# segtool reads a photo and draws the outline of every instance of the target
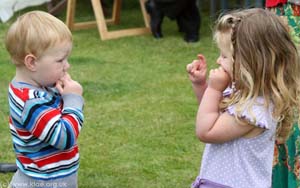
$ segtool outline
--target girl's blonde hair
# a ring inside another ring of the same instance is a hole
[[[245,121],[240,116],[242,110],[243,104],[250,100],[253,106],[257,97],[262,96],[265,100],[265,106],[269,107],[271,103],[274,105],[273,116],[278,121],[277,134],[277,138],[280,142],[286,140],[289,135],[292,125],[295,121],[296,114],[299,106],[300,75],[299,56],[296,48],[288,32],[288,28],[276,14],[263,9],[255,8],[245,10],[232,12],[219,18],[216,25],[215,32],[215,38],[218,43],[221,39],[221,34],[230,32],[231,36],[231,41],[229,45],[233,55],[233,83],[235,83],[236,91],[228,98],[223,100],[220,106],[223,109],[232,104],[237,104],[238,114],[236,117],[241,122]]]
[[[41,11],[31,11],[21,16],[12,24],[7,33],[5,40],[6,49],[10,54],[13,63],[17,66],[23,65],[23,61],[26,55],[32,54],[39,57],[48,49],[52,47],[58,43],[63,41],[72,42],[72,35],[70,31],[66,25],[60,20],[48,13]]]

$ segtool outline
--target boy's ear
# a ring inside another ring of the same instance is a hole
[[[31,71],[35,71],[36,69],[36,59],[37,59],[33,54],[29,54],[25,56],[24,61],[25,66]]]

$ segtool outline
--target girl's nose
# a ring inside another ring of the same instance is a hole
[[[221,65],[220,57],[219,57],[216,62],[218,65]]]

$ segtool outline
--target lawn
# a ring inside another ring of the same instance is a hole
[[[84,89],[85,106],[84,110],[85,122],[78,141],[80,148],[81,160],[79,172],[79,188],[111,188],[115,187],[130,188],[188,188],[197,175],[204,145],[197,140],[194,131],[195,114],[197,109],[197,103],[185,70],[185,66],[197,57],[198,52],[206,55],[210,67],[215,66],[214,60],[219,55],[212,39],[210,13],[203,11],[202,18],[201,38],[199,42],[189,44],[183,41],[181,34],[177,30],[176,22],[165,19],[163,25],[164,39],[156,40],[150,35],[127,37],[105,41],[100,40],[97,29],[73,31],[74,41],[73,51],[69,59],[71,65],[70,72],[73,78],[81,83]],[[8,125],[7,87],[14,74],[14,67],[11,63],[2,41],[0,47],[0,64],[1,68],[0,81],[1,90],[0,95],[0,162],[15,162]],[[129,1],[124,1],[121,18],[121,26],[108,27],[109,29],[124,28],[142,25],[143,22],[138,5],[128,5]],[[79,20],[88,20],[93,18],[91,8],[83,2],[76,16]],[[3,41],[7,29],[16,17],[5,23],[0,23],[0,40]],[[0,188],[9,182],[12,174],[0,174]],[[44,6],[24,9],[19,14],[34,9],[46,10]],[[65,16],[63,12],[59,17],[63,21]]]

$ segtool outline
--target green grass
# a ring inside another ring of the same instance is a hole
[[[105,41],[100,40],[97,29],[73,31],[74,39],[74,45],[72,54],[69,60],[71,64],[70,72],[73,78],[77,80],[83,85],[85,102],[85,122],[78,141],[80,146],[81,162],[79,173],[79,188],[111,188],[115,187],[130,188],[178,188],[189,187],[191,183],[198,174],[201,156],[204,145],[197,140],[194,131],[195,114],[197,109],[197,103],[185,70],[185,66],[197,57],[198,53],[205,54],[211,66],[215,66],[215,60],[218,55],[217,49],[212,41],[211,24],[207,13],[202,13],[201,39],[198,43],[188,44],[183,41],[181,34],[177,32],[176,22],[165,19],[163,25],[164,39],[156,40],[150,35],[127,37]],[[0,162],[14,162],[15,158],[12,147],[8,123],[7,87],[14,74],[14,67],[11,63],[2,41],[0,47],[0,64],[1,68],[0,81],[1,90],[0,95]],[[143,25],[143,21],[138,8],[125,6],[121,16],[121,26],[108,27],[109,29],[134,27]],[[0,23],[0,40],[3,41],[7,29],[15,17],[7,23]],[[79,14],[79,20],[92,19],[92,12],[82,9]],[[10,181],[12,174],[0,174],[0,187]],[[21,13],[25,12],[32,9],[24,9]],[[64,14],[59,17],[64,21]],[[44,7],[34,7],[42,9]]]

